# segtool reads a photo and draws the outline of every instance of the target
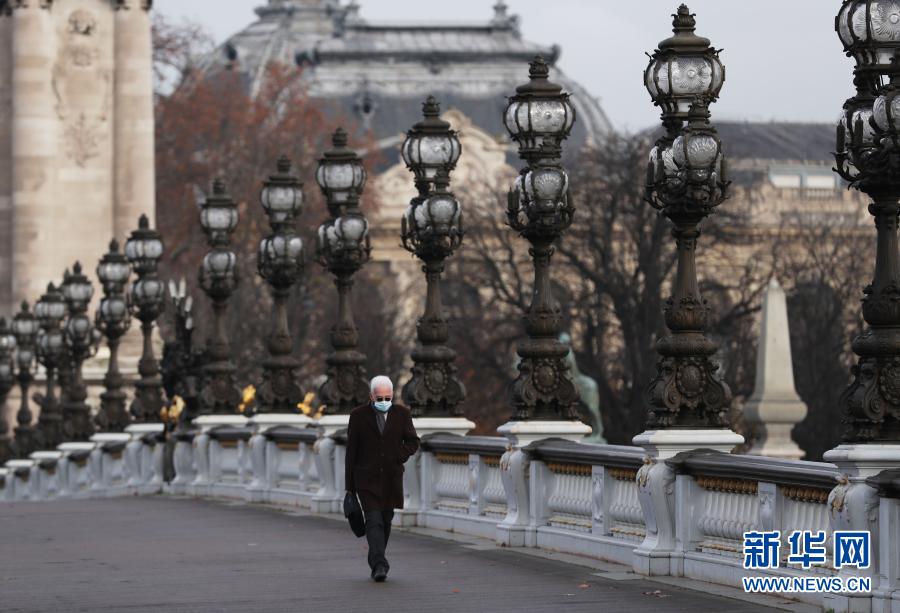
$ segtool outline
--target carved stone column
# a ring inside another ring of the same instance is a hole
[[[130,231],[132,222],[144,213],[152,221],[155,217],[155,189],[153,79],[150,8],[152,0],[116,0],[115,26],[114,153],[114,210],[113,229],[115,237],[126,237]]]
[[[53,89],[54,45],[48,43],[56,38],[48,0],[36,0],[25,3],[12,3],[13,66],[12,73],[12,170],[15,180],[12,200],[13,216],[12,241],[13,301],[39,296],[47,279],[55,278],[57,264],[45,256],[46,246],[54,244],[58,237],[55,232],[57,217],[43,213],[55,199],[55,159],[59,147],[58,122]]]

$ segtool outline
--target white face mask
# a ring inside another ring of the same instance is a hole
[[[377,401],[373,403],[375,409],[379,411],[384,412],[388,411],[392,405],[392,400],[386,400],[384,401]]]

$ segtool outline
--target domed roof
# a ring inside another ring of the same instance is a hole
[[[428,94],[438,97],[444,110],[456,108],[487,133],[503,136],[501,118],[508,96],[527,79],[529,61],[540,54],[553,66],[560,54],[559,46],[546,47],[521,39],[518,17],[509,14],[502,0],[495,5],[493,18],[484,22],[372,22],[361,18],[357,3],[341,4],[339,0],[269,0],[268,4],[255,10],[260,19],[229,39],[202,63],[207,75],[222,69],[239,70],[252,94],[258,91],[269,62],[298,65],[300,78],[306,79],[311,97],[321,99],[332,111],[356,118],[362,130],[371,130],[382,148],[396,146],[404,132],[421,116],[421,102]],[[576,147],[609,131],[612,127],[596,99],[554,67],[553,79],[571,93],[578,117],[570,141]]]

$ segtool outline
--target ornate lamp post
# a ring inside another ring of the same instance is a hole
[[[295,413],[297,405],[303,398],[302,391],[296,379],[297,360],[292,356],[292,340],[288,326],[286,303],[291,288],[300,277],[304,264],[302,239],[295,234],[296,217],[302,210],[302,183],[290,173],[291,161],[283,155],[277,162],[277,172],[265,181],[261,194],[261,203],[269,219],[272,233],[260,242],[258,256],[258,272],[271,286],[274,300],[273,311],[273,325],[267,339],[268,359],[264,362],[263,380],[257,391],[257,404],[261,413]]]
[[[837,172],[855,188],[867,194],[872,200],[868,210],[874,218],[877,235],[876,257],[873,282],[864,289],[863,316],[869,327],[851,343],[859,359],[853,370],[854,380],[842,397],[845,427],[844,440],[849,446],[861,443],[900,442],[900,311],[900,256],[898,252],[897,230],[900,209],[900,80],[900,15],[889,6],[873,5],[863,0],[846,0],[836,19],[836,28],[848,56],[855,58],[854,81],[857,93],[845,102],[837,131]]]
[[[13,448],[8,431],[9,426],[6,417],[6,396],[15,383],[14,356],[16,345],[16,338],[9,327],[5,318],[0,318],[0,464],[3,464],[13,456]]]
[[[649,384],[648,430],[669,428],[728,429],[731,392],[717,372],[719,366],[711,359],[717,350],[716,344],[705,334],[710,309],[698,290],[695,255],[701,222],[726,198],[727,182],[724,177],[724,160],[719,139],[709,120],[708,104],[716,100],[724,79],[724,68],[709,40],[694,35],[695,19],[684,4],[673,17],[674,36],[662,41],[651,57],[644,81],[653,101],[662,111],[661,119],[666,131],[651,150],[647,176],[646,201],[672,221],[677,250],[677,271],[672,294],[665,307],[665,321],[670,334],[659,341],[657,347],[660,357],[657,376]]]
[[[118,350],[121,338],[130,327],[131,319],[125,288],[131,269],[128,259],[119,249],[118,241],[114,239],[109,243],[109,250],[99,262],[96,271],[104,291],[104,296],[95,315],[95,325],[106,338],[110,353],[108,368],[104,378],[105,391],[101,395],[101,407],[95,419],[97,426],[102,430],[113,432],[122,432],[130,421],[126,406],[127,395],[122,388],[124,381],[118,366]]]
[[[33,415],[29,406],[28,394],[30,385],[33,380],[33,374],[32,370],[35,359],[35,344],[40,327],[39,322],[30,311],[27,302],[23,301],[20,312],[14,317],[12,324],[12,331],[15,336],[15,344],[17,348],[16,358],[21,399],[20,407],[16,417],[18,425],[15,429],[16,452],[19,457],[26,457],[35,450],[37,441],[32,423]]]
[[[238,223],[237,207],[228,195],[223,180],[217,179],[213,182],[212,194],[202,205],[200,216],[201,225],[207,237],[207,242],[211,249],[204,257],[200,271],[200,285],[212,302],[214,318],[213,332],[209,336],[207,342],[207,362],[203,369],[204,377],[199,399],[201,413],[235,413],[241,401],[241,393],[235,382],[235,367],[231,360],[231,351],[225,327],[225,314],[229,298],[238,283],[235,267],[237,255],[229,249],[230,238]]]
[[[568,177],[560,162],[562,142],[567,138],[575,120],[574,108],[560,86],[549,81],[549,68],[542,58],[538,57],[530,64],[529,83],[518,87],[516,95],[511,97],[504,115],[504,124],[519,148],[519,156],[526,164],[509,193],[507,214],[510,226],[530,242],[534,267],[534,298],[525,319],[527,339],[519,344],[519,375],[512,385],[513,423],[521,420],[564,421],[572,424],[578,417],[576,406],[578,396],[565,359],[569,349],[559,341],[561,309],[551,293],[550,264],[554,243],[571,223],[574,211],[568,189]],[[590,431],[588,426],[576,427],[570,434],[584,434]]]
[[[96,347],[93,326],[90,318],[87,314],[88,305],[93,295],[93,285],[83,273],[80,263],[76,262],[71,273],[67,275],[61,289],[68,307],[69,315],[65,325],[65,337],[71,369],[66,401],[63,407],[64,415],[63,429],[66,440],[73,441],[87,440],[94,432],[90,407],[86,402],[87,396],[87,389],[83,379],[82,367],[84,360],[92,355]]]
[[[130,413],[137,422],[155,422],[159,420],[164,401],[159,366],[154,354],[152,343],[152,333],[155,321],[163,311],[164,286],[157,273],[158,262],[163,253],[163,245],[160,234],[149,227],[149,220],[145,214],[140,216],[138,229],[133,231],[126,242],[124,252],[139,279],[131,285],[131,307],[137,307],[143,338],[143,350],[138,366],[140,378],[135,385],[135,396],[130,408]]]
[[[449,335],[448,323],[443,313],[441,295],[441,278],[445,261],[461,244],[464,233],[461,206],[449,189],[449,176],[461,154],[461,146],[456,133],[447,122],[439,118],[440,104],[430,95],[423,104],[424,119],[412,127],[401,150],[406,165],[413,173],[419,194],[410,203],[401,221],[401,237],[404,248],[414,254],[422,261],[427,287],[425,311],[417,323],[418,346],[410,354],[413,360],[412,377],[402,389],[402,398],[415,417],[459,417],[463,414],[460,405],[465,397],[465,388],[456,376],[455,351],[446,345]]]
[[[44,448],[55,449],[57,445],[63,442],[62,415],[62,407],[56,395],[56,371],[66,358],[66,350],[64,333],[60,325],[66,314],[66,305],[62,293],[50,282],[46,292],[35,306],[35,314],[42,329],[37,340],[37,358],[46,370],[46,392],[42,401],[39,417],[39,425],[41,444]]]
[[[351,296],[354,275],[369,259],[371,250],[368,233],[368,222],[359,208],[359,199],[366,181],[366,172],[359,157],[347,147],[347,133],[339,128],[332,137],[333,149],[324,153],[316,174],[316,179],[325,197],[331,218],[320,226],[318,231],[317,260],[334,275],[338,294],[338,317],[331,330],[332,353],[326,358],[327,378],[318,391],[328,414],[344,414],[367,401],[369,390],[364,367],[366,357],[357,350],[358,331],[353,319]]]

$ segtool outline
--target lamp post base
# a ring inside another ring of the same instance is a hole
[[[681,452],[696,449],[710,449],[729,453],[737,446],[744,442],[744,437],[728,429],[712,429],[672,428],[674,429],[647,430],[631,439],[633,444],[644,448],[647,452],[648,456],[657,460],[665,460]]]

